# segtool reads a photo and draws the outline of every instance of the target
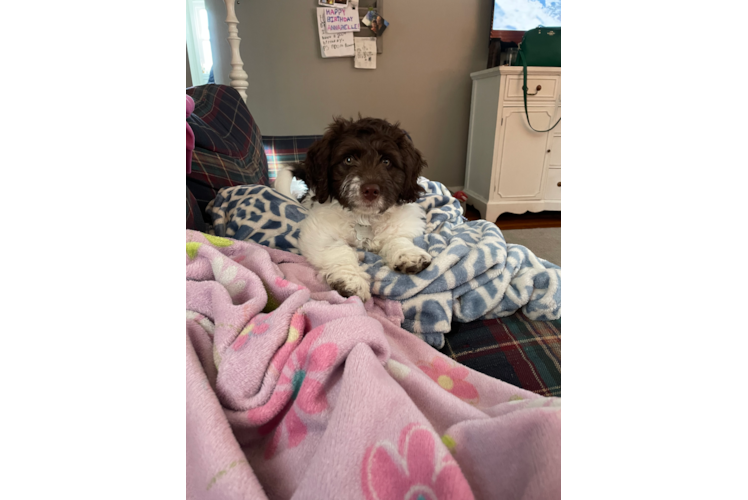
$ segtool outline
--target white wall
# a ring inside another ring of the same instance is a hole
[[[449,186],[463,185],[471,89],[470,73],[486,68],[493,0],[384,0],[384,14],[391,25],[383,35],[384,53],[377,56],[377,70],[354,70],[352,58],[321,59],[316,23],[315,0],[278,0],[268,1],[240,0],[237,10],[242,58],[249,77],[248,106],[264,135],[320,134],[335,115],[354,118],[359,113],[401,122],[430,164],[425,176]],[[214,74],[218,83],[228,83],[231,69],[225,21],[226,11],[222,0],[206,0],[211,16],[211,32],[214,39]]]

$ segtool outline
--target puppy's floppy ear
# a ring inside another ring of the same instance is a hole
[[[306,179],[303,180],[314,193],[314,199],[323,204],[329,196],[329,177],[330,139],[326,133],[323,137],[312,144],[308,151],[304,162],[305,174]]]
[[[422,171],[427,165],[420,152],[416,149],[407,133],[403,133],[398,143],[399,148],[403,159],[403,165],[406,176],[406,180],[403,187],[400,192],[399,201],[403,203],[411,203],[417,201],[420,196],[425,192],[423,188],[416,183]]]
[[[307,178],[305,181],[311,190],[314,191],[314,199],[322,203],[326,202],[328,198],[332,198],[331,156],[333,148],[338,138],[342,136],[351,124],[351,122],[340,117],[334,117],[334,121],[328,128],[323,137],[312,145],[308,151],[304,164]]]

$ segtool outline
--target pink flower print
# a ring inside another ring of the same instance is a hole
[[[284,367],[272,396],[266,405],[248,411],[248,417],[251,422],[259,423],[274,415],[272,419],[259,427],[258,432],[263,436],[275,431],[265,453],[265,460],[274,456],[280,444],[285,436],[288,449],[298,446],[307,436],[307,428],[301,417],[305,415],[315,415],[327,409],[328,405],[322,381],[324,373],[334,365],[338,352],[337,344],[331,342],[322,344],[313,349],[309,348],[320,336],[323,328],[319,327],[309,334],[293,353]]]
[[[465,380],[470,371],[465,366],[457,364],[452,364],[437,355],[430,364],[418,364],[418,367],[443,388],[463,400],[469,403],[474,404],[478,402],[479,396],[478,392],[474,386]]]
[[[289,286],[290,282],[278,276],[275,278],[275,282],[276,286],[278,286],[282,288]]]
[[[413,423],[405,427],[401,432],[398,446],[387,440],[380,441],[368,448],[365,454],[361,471],[362,486],[367,500],[409,500],[470,499],[474,498],[469,486],[458,465],[444,445],[439,446],[440,441],[434,432],[421,424]]]
[[[237,352],[246,342],[250,333],[256,335],[260,335],[266,331],[272,323],[271,313],[267,315],[259,314],[241,332],[234,342],[232,348]]]
[[[305,333],[306,327],[306,320],[304,314],[300,312],[295,312],[291,319],[289,329],[288,336],[283,346],[276,352],[271,361],[271,366],[275,368],[279,373],[282,369],[291,353],[296,347]]]
[[[232,298],[235,298],[238,294],[246,289],[246,282],[243,280],[235,280],[239,267],[231,264],[222,256],[218,256],[211,261],[211,264],[215,280],[224,286]]]
[[[301,290],[305,289],[305,287],[292,282],[286,280],[280,277],[276,277],[275,283],[278,287],[283,288],[290,287],[289,290]]]

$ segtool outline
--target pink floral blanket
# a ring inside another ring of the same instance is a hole
[[[469,498],[560,499],[560,400],[536,395],[459,365],[399,326],[404,314],[397,302],[373,299],[364,304],[356,297],[344,299],[325,285],[303,257],[259,245],[187,231],[186,259],[187,265],[187,497],[197,499],[465,499]]]

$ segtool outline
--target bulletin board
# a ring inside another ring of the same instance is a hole
[[[358,5],[356,9],[360,30],[352,33],[352,36],[356,38],[376,38],[376,54],[383,54],[383,36],[378,36],[364,20],[370,10],[374,10],[377,15],[385,19],[383,9],[384,0],[358,0]],[[339,4],[334,0],[330,0],[329,6],[324,0],[317,1],[318,7],[335,8],[347,8],[351,6],[353,2],[349,0],[348,3]],[[317,19],[321,26],[323,26],[321,19]]]
[[[359,0],[359,18],[363,18],[367,13],[370,7],[377,11],[380,15],[384,16],[383,7],[384,0]],[[361,31],[354,33],[354,37],[374,37],[375,35],[370,28],[361,23]],[[383,54],[383,36],[379,36],[377,39],[377,54]]]

